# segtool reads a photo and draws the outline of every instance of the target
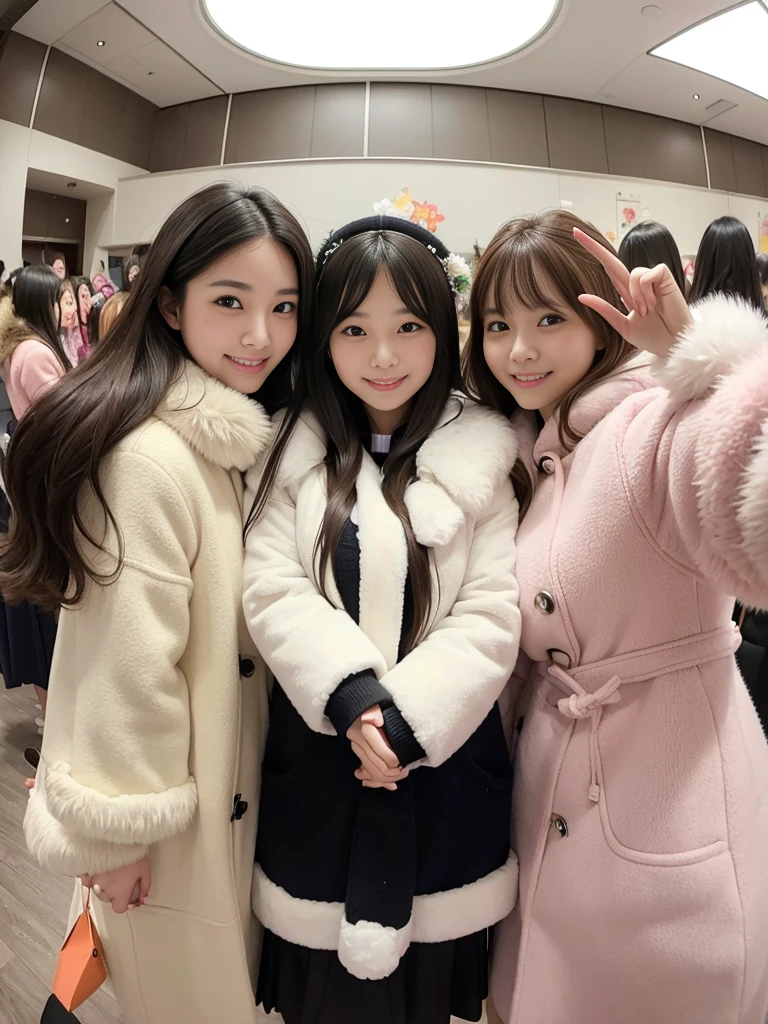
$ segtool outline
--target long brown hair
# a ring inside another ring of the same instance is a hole
[[[122,314],[95,353],[32,405],[14,432],[2,470],[12,511],[9,533],[0,541],[0,590],[8,601],[28,599],[48,609],[80,602],[88,579],[103,585],[114,581],[123,563],[123,546],[120,540],[116,570],[108,575],[100,574],[85,560],[81,548],[84,539],[103,551],[100,539],[90,535],[80,513],[79,498],[90,487],[119,538],[121,533],[101,488],[99,468],[111,449],[152,414],[182,370],[187,353],[181,332],[171,329],[162,316],[157,301],[162,286],[167,287],[178,304],[183,302],[188,283],[232,250],[256,238],[271,238],[286,247],[296,264],[300,291],[298,337],[308,331],[313,273],[312,257],[306,235],[293,215],[271,194],[259,188],[245,189],[230,183],[218,183],[199,191],[183,202],[163,224]],[[291,358],[286,358],[272,373],[259,393],[259,401],[271,412],[290,398]]]
[[[535,216],[510,220],[499,229],[482,256],[474,280],[470,302],[470,336],[464,351],[464,376],[471,394],[490,407],[510,417],[518,407],[517,402],[489,369],[483,352],[485,309],[491,296],[496,309],[502,310],[512,297],[527,310],[545,308],[557,297],[577,314],[592,331],[601,346],[596,352],[592,367],[582,379],[558,404],[560,442],[570,451],[582,437],[570,423],[569,416],[574,403],[595,385],[621,368],[634,353],[634,349],[597,313],[579,302],[579,295],[593,293],[621,309],[620,298],[602,266],[574,237],[573,229],[577,227],[615,253],[614,249],[594,227],[566,211],[554,211]],[[528,509],[534,485],[522,461],[518,460],[512,475],[522,514]]]
[[[327,438],[327,503],[315,547],[316,572],[322,586],[333,564],[338,543],[355,503],[355,487],[363,456],[363,435],[369,430],[362,402],[341,383],[329,354],[332,331],[360,307],[381,270],[387,274],[405,307],[431,327],[436,337],[436,360],[428,381],[417,394],[402,433],[384,462],[383,496],[402,524],[406,535],[415,617],[405,643],[408,651],[416,644],[427,624],[432,606],[432,584],[429,551],[415,539],[404,499],[405,490],[415,477],[417,451],[438,425],[452,390],[461,388],[458,323],[452,290],[438,258],[421,242],[397,230],[371,230],[346,239],[320,269],[311,342],[302,357],[294,404],[279,434],[272,453],[272,474],[265,473],[245,529],[249,529],[265,505],[278,465],[298,418],[305,409],[315,415]]]

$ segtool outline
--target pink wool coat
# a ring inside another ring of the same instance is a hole
[[[523,694],[512,693],[516,721],[525,716],[516,752],[515,841],[521,870],[518,908],[497,930],[492,981],[493,1000],[504,1024],[764,1024],[768,1010],[768,746],[734,661],[735,629],[730,622],[734,594],[749,604],[768,607],[768,334],[763,320],[740,304],[718,297],[699,306],[699,318],[658,372],[663,388],[635,367],[596,388],[578,403],[571,420],[585,436],[570,454],[561,447],[554,421],[548,421],[535,443],[533,458],[539,469],[534,500],[518,534],[518,580],[521,588]]]

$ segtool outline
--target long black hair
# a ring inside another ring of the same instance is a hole
[[[741,298],[759,310],[763,311],[764,305],[754,245],[747,227],[738,219],[731,217],[722,217],[710,224],[704,235],[696,258],[694,279],[689,298],[690,303],[694,304],[715,293],[720,293]]]
[[[31,333],[52,348],[66,370],[71,367],[60,338],[60,323],[61,319],[59,301],[60,291],[62,282],[49,266],[29,266],[22,269],[16,277],[13,288],[13,304],[15,315],[25,321]]]
[[[282,457],[302,411],[314,413],[326,437],[327,504],[315,549],[318,580],[323,581],[333,564],[336,548],[355,501],[355,485],[363,458],[364,435],[369,429],[361,401],[342,384],[329,354],[332,331],[362,305],[380,271],[387,275],[404,306],[433,330],[436,340],[436,354],[431,376],[415,397],[408,418],[384,464],[383,495],[403,524],[408,545],[409,569],[414,595],[414,622],[406,642],[409,649],[416,643],[428,620],[433,594],[428,550],[415,540],[404,499],[405,490],[414,478],[417,450],[437,427],[452,391],[461,389],[458,323],[453,291],[440,261],[449,251],[427,231],[408,222],[386,217],[359,220],[335,233],[322,247],[318,258],[316,299],[311,340],[303,352],[294,402],[281,427],[261,481],[246,529],[256,521],[267,500]]]
[[[679,249],[671,232],[663,225],[655,221],[644,221],[632,228],[622,241],[618,253],[620,260],[631,271],[639,267],[652,268],[660,264],[666,264],[671,271],[682,293],[686,295],[687,285]]]
[[[181,332],[171,328],[160,313],[157,295],[166,286],[178,305],[183,302],[189,282],[232,251],[254,239],[271,238],[286,248],[296,267],[299,284],[298,336],[308,333],[313,275],[312,255],[306,235],[294,216],[271,194],[260,188],[245,189],[232,183],[216,183],[192,195],[173,211],[160,229],[122,315],[93,355],[37,401],[31,411],[21,420],[9,446],[4,472],[9,500],[17,513],[12,519],[10,532],[0,542],[0,591],[9,600],[28,599],[47,608],[78,603],[83,595],[87,578],[102,584],[112,582],[122,566],[123,553],[120,549],[117,570],[108,576],[98,575],[83,557],[80,541],[82,537],[100,548],[99,540],[89,534],[80,514],[79,495],[90,486],[119,538],[119,528],[104,497],[99,476],[100,465],[114,446],[152,414],[189,359]],[[290,398],[291,356],[287,356],[266,380],[258,398],[270,412]]]

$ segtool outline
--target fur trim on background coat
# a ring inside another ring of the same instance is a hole
[[[47,870],[73,875],[110,870],[150,856],[153,884],[145,907],[120,917],[96,900],[93,904],[118,1002],[129,1024],[208,1024],[217,1020],[257,1021],[252,986],[258,960],[258,930],[250,908],[260,759],[267,718],[265,673],[242,619],[242,470],[252,464],[271,439],[271,422],[261,407],[188,363],[155,414],[118,444],[101,467],[102,488],[122,534],[126,559],[119,577],[107,587],[90,585],[80,607],[62,610],[51,678],[41,762],[25,819],[25,835],[32,853]],[[117,544],[111,529],[105,536],[106,553],[86,552],[100,570],[114,569]],[[85,521],[96,534],[103,526],[103,514],[91,498],[82,502]]]
[[[732,655],[739,641],[731,620],[734,596],[762,608],[768,605],[768,337],[764,317],[733,300],[717,297],[697,306],[696,319],[657,370],[663,389],[633,369],[592,389],[573,408],[585,436],[571,453],[560,444],[555,419],[546,422],[531,454],[538,473],[533,501],[517,536],[523,625],[521,662],[515,678],[528,681],[523,694],[510,693],[512,720],[525,716],[515,761],[515,820],[522,883],[518,908],[496,931],[491,992],[503,1024],[590,1024],[619,1021],[623,1024],[764,1024],[768,1010],[768,746]]]

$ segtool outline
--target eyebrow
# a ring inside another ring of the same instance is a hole
[[[358,318],[363,318],[370,319],[370,314],[359,311],[354,311],[345,319]],[[415,315],[406,307],[402,307],[402,308],[395,310],[391,315],[395,316],[406,315]]]
[[[253,287],[247,283],[228,279],[223,279],[211,283],[208,287],[227,287],[250,292],[254,291]],[[286,288],[277,290],[276,295],[297,295],[298,297],[299,292],[298,288]]]

